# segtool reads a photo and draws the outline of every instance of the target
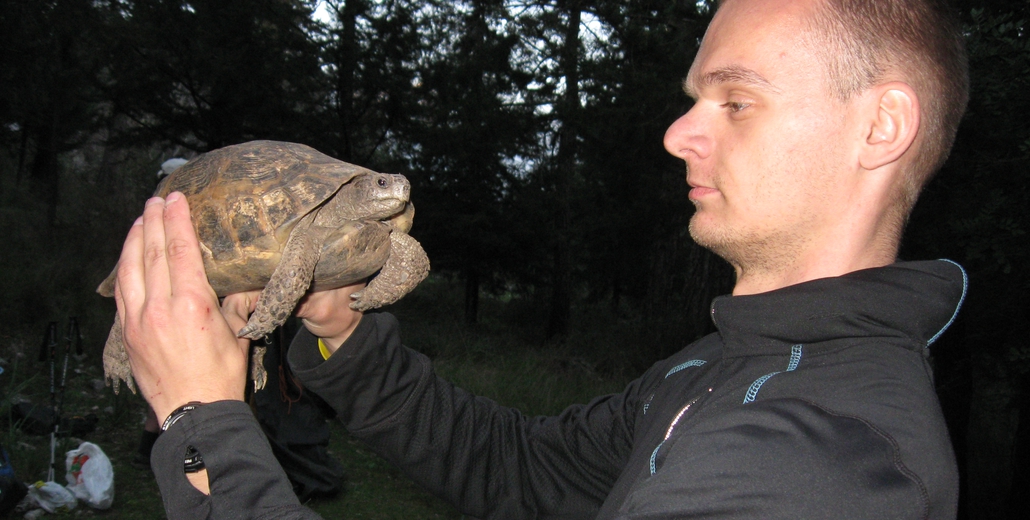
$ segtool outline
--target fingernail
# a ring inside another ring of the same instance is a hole
[[[165,200],[165,204],[166,206],[176,202],[183,198],[183,196],[181,192],[176,191],[169,194]]]
[[[138,218],[134,221],[133,226],[142,225],[143,221],[142,217],[136,217]]]
[[[153,204],[161,203],[165,202],[159,197],[153,197],[149,199],[146,202],[145,206],[149,206]]]

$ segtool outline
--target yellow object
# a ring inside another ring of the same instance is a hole
[[[324,360],[326,360],[330,357],[332,353],[328,349],[321,338],[318,338],[318,344],[319,350]]]

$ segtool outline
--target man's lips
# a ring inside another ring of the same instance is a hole
[[[701,198],[718,192],[716,189],[708,187],[700,186],[696,186],[691,189],[688,196],[692,200],[696,200]]]

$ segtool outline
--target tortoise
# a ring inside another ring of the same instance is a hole
[[[163,197],[178,190],[189,200],[192,221],[199,237],[207,276],[218,297],[263,287],[253,314],[237,336],[260,339],[285,321],[306,292],[331,289],[358,282],[375,274],[364,290],[354,293],[350,307],[361,312],[395,302],[419,284],[429,272],[429,260],[418,242],[408,235],[415,211],[409,200],[410,185],[403,175],[379,173],[329,157],[303,144],[271,141],[254,141],[218,149],[198,156],[161,181],[154,195]],[[120,378],[135,392],[117,315],[104,351],[105,376],[118,392]],[[103,296],[113,296],[117,266],[96,290]],[[256,388],[264,387],[265,376],[261,362],[256,362],[253,375]],[[263,357],[263,349],[255,348],[255,356]]]

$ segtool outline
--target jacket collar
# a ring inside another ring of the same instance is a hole
[[[967,280],[964,270],[957,264],[948,260],[897,263],[883,267],[857,271],[838,277],[814,280],[757,295],[717,297],[712,303],[711,316],[725,343],[727,356],[781,353],[791,345],[817,343],[837,339],[860,337],[876,337],[899,340],[916,348],[926,347],[939,337],[954,319],[965,297]]]

